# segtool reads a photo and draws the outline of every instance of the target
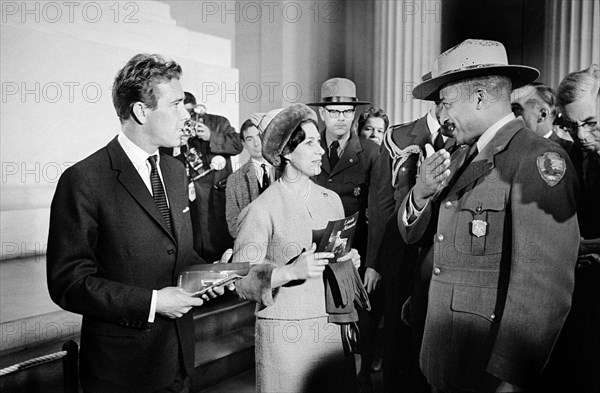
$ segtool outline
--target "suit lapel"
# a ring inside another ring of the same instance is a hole
[[[506,149],[507,145],[515,134],[525,126],[521,119],[516,119],[511,121],[501,128],[494,137],[468,166],[462,173],[452,188],[451,193],[458,192],[469,185],[473,183],[483,176],[487,175],[495,166],[495,156]]]
[[[165,232],[170,238],[174,240],[172,235],[166,225],[151,194],[132,163],[118,142],[117,136],[106,146],[110,157],[113,170],[118,171],[117,179],[142,208],[145,212],[151,216],[158,225],[162,227]],[[163,167],[161,159],[161,173]],[[167,177],[163,171],[163,178]],[[167,192],[169,198],[172,196]]]
[[[242,168],[243,173],[248,185],[249,195],[249,202],[257,198],[260,192],[258,186],[258,180],[254,166],[250,159]]]
[[[174,232],[175,239],[178,243],[181,234],[182,224],[184,212],[183,211],[188,205],[188,194],[184,191],[186,188],[185,182],[181,182],[184,178],[183,174],[180,170],[180,164],[174,161],[169,157],[162,155],[160,162],[160,166],[163,177],[164,184],[169,202]],[[161,225],[169,235],[170,234],[163,219],[161,222],[160,220]]]
[[[359,159],[358,154],[363,151],[362,147],[360,143],[359,137],[351,133],[350,137],[338,162],[331,172],[331,177],[341,172],[350,167],[359,163]]]

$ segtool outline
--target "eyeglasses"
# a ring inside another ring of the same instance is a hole
[[[570,134],[577,134],[578,130],[582,128],[587,132],[591,132],[595,130],[597,126],[597,121],[592,121],[584,122],[580,124],[576,122],[568,122],[563,120],[557,124]]]
[[[354,115],[355,111],[355,109],[349,109],[342,111],[337,110],[333,110],[326,108],[324,109],[328,112],[332,118],[338,118],[342,113],[345,118],[349,118]]]

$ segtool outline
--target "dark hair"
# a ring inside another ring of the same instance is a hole
[[[148,108],[153,109],[157,106],[157,98],[154,91],[155,86],[164,82],[168,82],[174,78],[179,79],[182,73],[180,65],[173,61],[166,61],[162,56],[154,54],[137,54],[128,61],[127,63],[117,74],[114,81],[112,94],[113,104],[121,121],[131,118],[133,105],[137,102],[143,102]]]
[[[245,136],[244,134],[246,130],[254,125],[252,121],[253,120],[248,119],[241,125],[240,132],[240,137],[242,141],[244,140]]]
[[[192,93],[188,92],[184,92],[185,97],[184,100],[184,105],[190,103],[195,106],[196,106],[197,102],[195,97]]]
[[[371,107],[369,109],[361,113],[358,118],[357,122],[358,126],[357,131],[360,133],[369,118],[373,117],[382,118],[384,121],[385,127],[384,131],[388,129],[389,123],[389,119],[387,115],[383,110],[384,109]]]
[[[283,173],[283,171],[288,161],[284,156],[293,152],[297,147],[301,143],[306,139],[306,134],[302,127],[303,125],[308,124],[313,124],[318,127],[317,123],[313,119],[309,119],[303,121],[295,128],[283,149],[280,155],[281,157],[281,162],[279,166],[279,170]]]

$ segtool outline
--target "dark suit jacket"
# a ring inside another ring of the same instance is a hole
[[[410,251],[411,255],[406,255],[407,250],[398,230],[396,214],[404,198],[415,183],[419,154],[411,154],[405,162],[401,165],[394,185],[392,185],[392,155],[387,142],[382,144],[375,171],[377,174],[372,181],[369,196],[369,241],[367,259],[367,266],[375,269],[381,274],[390,276],[399,285],[404,287],[408,286],[415,266],[415,250]],[[403,150],[412,145],[416,145],[424,152],[426,143],[432,143],[426,115],[418,120],[405,124],[393,126],[386,134],[385,139],[392,139],[391,143]],[[450,149],[455,143],[454,138],[448,138],[446,142],[446,148]]]
[[[228,228],[230,233],[234,239],[237,235],[237,220],[240,213],[243,209],[259,196],[259,186],[256,172],[251,158],[249,161],[228,177],[226,189],[226,215]]]
[[[161,155],[160,165],[171,210],[174,236],[169,232],[152,196],[116,138],[105,147],[65,171],[60,179],[52,202],[47,257],[47,279],[51,298],[64,309],[82,315],[80,368],[83,388],[90,391],[111,392],[153,391],[173,382],[180,355],[188,373],[192,373],[194,365],[194,335],[191,312],[174,321],[156,314],[155,323],[148,323],[152,290],[176,285],[179,272],[189,264],[202,262],[192,249],[191,226],[186,175],[181,164],[171,157]]]
[[[206,114],[203,121],[211,130],[211,136],[209,141],[204,141],[198,138],[190,138],[188,142],[191,147],[195,147],[203,156],[204,168],[208,169],[213,156],[220,155],[226,159],[226,165],[224,169],[210,173],[194,182],[196,195],[196,199],[191,203],[192,221],[194,232],[194,247],[198,254],[210,262],[217,260],[226,249],[234,245],[228,229],[226,217],[226,204],[225,189],[227,178],[233,171],[230,156],[240,154],[243,148],[239,135],[225,117],[210,114]]]
[[[522,119],[515,119],[506,124],[462,173],[459,169],[466,156],[467,146],[457,149],[451,157],[451,179],[447,188],[426,205],[422,213],[412,225],[405,226],[402,217],[408,198],[403,201],[398,217],[401,234],[409,244],[421,241],[434,242],[429,255],[433,268],[420,361],[422,370],[432,385],[445,391],[457,389],[481,392],[494,391],[501,380],[529,388],[544,367],[570,307],[574,284],[574,274],[579,242],[579,233],[575,209],[577,181],[574,169],[564,150],[554,143],[536,135],[526,128]]]
[[[332,170],[327,153],[323,155],[321,173],[312,180],[319,185],[335,192],[340,196],[346,217],[359,211],[359,217],[352,247],[358,250],[364,262],[366,254],[368,232],[366,220],[366,211],[368,203],[369,188],[371,180],[376,174],[374,170],[374,165],[378,155],[378,145],[370,140],[361,139],[352,132],[341,157],[333,170]],[[328,149],[324,131],[321,137],[321,145],[326,153]]]

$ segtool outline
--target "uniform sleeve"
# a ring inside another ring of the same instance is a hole
[[[407,206],[411,203],[412,189],[411,190],[404,199],[397,213],[397,221],[400,233],[406,244],[411,245],[419,244],[424,241],[424,237],[432,231],[430,227],[437,224],[436,220],[432,220],[432,215],[434,207],[434,204],[428,201],[423,209],[417,217],[409,225],[404,219],[405,213],[409,211]]]
[[[542,151],[523,160],[519,167],[507,207],[510,219],[504,225],[509,225],[505,230],[509,230],[512,247],[506,301],[499,323],[497,336],[487,368],[488,372],[502,380],[521,386],[527,386],[530,382],[528,378],[539,375],[545,365],[570,308],[574,284],[574,273],[579,241],[579,233],[576,212],[576,200],[577,178],[573,167],[565,152],[558,148],[550,152]],[[560,168],[561,160],[565,169],[564,176],[554,186],[548,174],[554,171],[551,167],[556,165]]]
[[[210,145],[210,152],[213,154],[217,154],[236,155],[242,152],[243,146],[239,135],[226,118],[219,116],[211,128]]]
[[[101,221],[97,200],[98,196],[88,181],[91,175],[78,167],[71,167],[61,176],[51,205],[49,235],[47,251],[47,281],[50,295],[53,301],[65,310],[88,316],[101,321],[111,322],[131,327],[142,328],[147,323],[152,299],[152,290],[132,286],[97,276],[98,266],[95,255]]]
[[[236,283],[236,291],[240,297],[268,306],[274,303],[274,291],[271,287],[271,278],[272,272],[275,266],[271,263],[265,261],[270,235],[273,229],[269,214],[258,207],[254,204],[251,204],[242,210],[238,219],[238,229],[234,247],[233,262],[248,262],[252,265],[248,275]]]

